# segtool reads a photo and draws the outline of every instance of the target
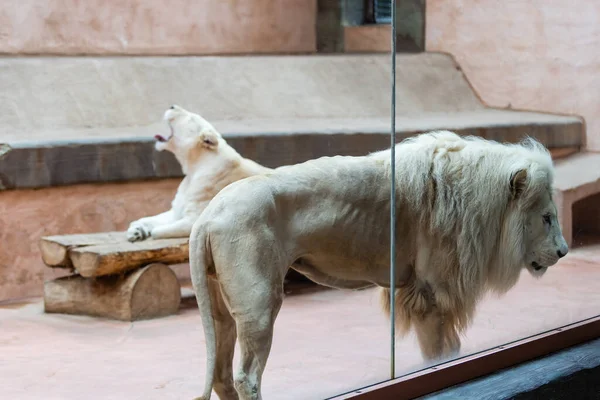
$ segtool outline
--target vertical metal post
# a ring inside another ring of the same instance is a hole
[[[395,122],[396,102],[396,0],[390,0],[392,13],[391,46],[391,132],[390,136],[391,140],[391,183],[390,206],[390,301],[391,323],[391,360],[390,379],[395,379],[395,288],[396,284],[395,273],[395,252],[396,248],[395,243],[395,221],[396,203],[395,154],[396,132]]]

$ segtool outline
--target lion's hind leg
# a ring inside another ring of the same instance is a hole
[[[274,322],[280,308],[282,296],[278,299],[271,297],[271,299],[269,307],[253,307],[256,314],[241,316],[238,321],[239,340],[241,353],[241,361],[235,377],[235,385],[241,400],[258,400],[262,399],[261,390],[261,385],[262,377],[271,348],[272,344]]]
[[[281,307],[283,299],[283,280],[286,267],[271,269],[271,265],[266,269],[262,263],[254,263],[246,261],[243,266],[240,265],[226,277],[220,275],[221,288],[227,303],[236,323],[238,341],[240,348],[240,362],[234,376],[234,385],[241,400],[261,400],[261,382],[271,348],[272,343],[274,323]],[[265,255],[266,260],[270,258]]]

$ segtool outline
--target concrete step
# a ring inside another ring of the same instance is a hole
[[[0,188],[29,188],[64,185],[86,182],[103,182],[175,177],[181,176],[180,167],[171,154],[154,152],[154,134],[164,132],[165,128],[161,123],[147,127],[133,128],[68,129],[41,133],[24,137],[10,137],[0,160]],[[223,134],[230,144],[243,155],[271,167],[292,164],[327,155],[361,155],[389,147],[390,118],[354,118],[215,121],[215,125]],[[397,141],[421,132],[437,129],[450,129],[462,134],[476,135],[500,141],[518,141],[526,134],[537,138],[552,148],[578,148],[580,144],[581,124],[578,118],[488,109],[447,113],[421,113],[410,117],[402,116],[397,118]],[[85,169],[80,163],[85,159]]]
[[[555,162],[555,196],[560,221],[564,236],[570,246],[576,246],[584,243],[579,243],[578,237],[600,234],[600,153],[578,153]]]
[[[3,126],[0,142],[5,144],[0,152],[0,188],[30,188],[90,182],[126,181],[180,176],[181,172],[174,158],[167,153],[154,153],[151,137],[165,129],[159,122],[165,109],[173,102],[202,115],[213,123],[242,155],[273,167],[327,155],[359,155],[389,147],[390,64],[388,55],[368,55],[224,57],[0,58],[0,72],[5,78],[0,83],[0,122]],[[397,139],[435,129],[451,129],[463,134],[473,134],[501,141],[516,141],[527,135],[535,137],[552,149],[582,147],[584,132],[583,121],[579,117],[487,108],[477,97],[457,64],[445,53],[398,54],[397,93]]]

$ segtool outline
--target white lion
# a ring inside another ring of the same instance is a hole
[[[189,237],[194,222],[210,201],[222,188],[235,181],[254,175],[271,171],[255,162],[244,158],[231,147],[214,127],[203,118],[174,104],[165,113],[163,118],[171,131],[167,137],[155,135],[156,142],[155,147],[158,151],[167,150],[173,153],[179,162],[185,176],[178,188],[170,210],[154,216],[142,218],[131,223],[127,232],[128,241],[140,241],[151,237],[155,239]]]
[[[215,197],[194,225],[190,239],[190,258],[192,278],[201,312],[207,347],[207,375],[203,399],[209,399],[213,385],[220,398],[260,399],[262,376],[271,347],[274,323],[283,299],[282,283],[289,266],[319,283],[338,288],[354,289],[374,285],[382,287],[384,307],[389,309],[390,221],[390,150],[361,157],[325,157],[233,183]],[[569,251],[557,220],[555,205],[552,198],[553,165],[548,150],[531,138],[520,144],[502,144],[477,138],[463,138],[451,132],[442,131],[419,135],[396,145],[396,202],[396,319],[402,329],[414,328],[424,357],[428,359],[447,357],[460,350],[459,333],[467,327],[478,301],[486,291],[505,292],[516,283],[523,268],[539,277]],[[234,380],[231,366],[236,335],[241,348],[241,363]]]

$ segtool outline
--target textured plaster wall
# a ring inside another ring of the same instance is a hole
[[[0,53],[25,54],[178,54],[275,53],[313,52],[316,48],[316,0],[123,0],[119,1],[89,0],[2,0],[0,8]]]
[[[48,268],[43,264],[39,250],[39,239],[46,235],[102,232],[106,231],[125,230],[131,221],[144,216],[156,214],[168,210],[180,179],[120,184],[80,185],[33,190],[22,190],[0,191],[0,301],[40,295],[42,294],[44,280],[64,275],[64,270]]]
[[[559,1],[535,0],[455,0],[451,1],[429,0],[426,9],[426,50],[431,51],[440,51],[452,53],[483,100],[491,106],[510,107],[582,115],[587,124],[587,145],[590,150],[600,151],[600,2],[587,0]]]

